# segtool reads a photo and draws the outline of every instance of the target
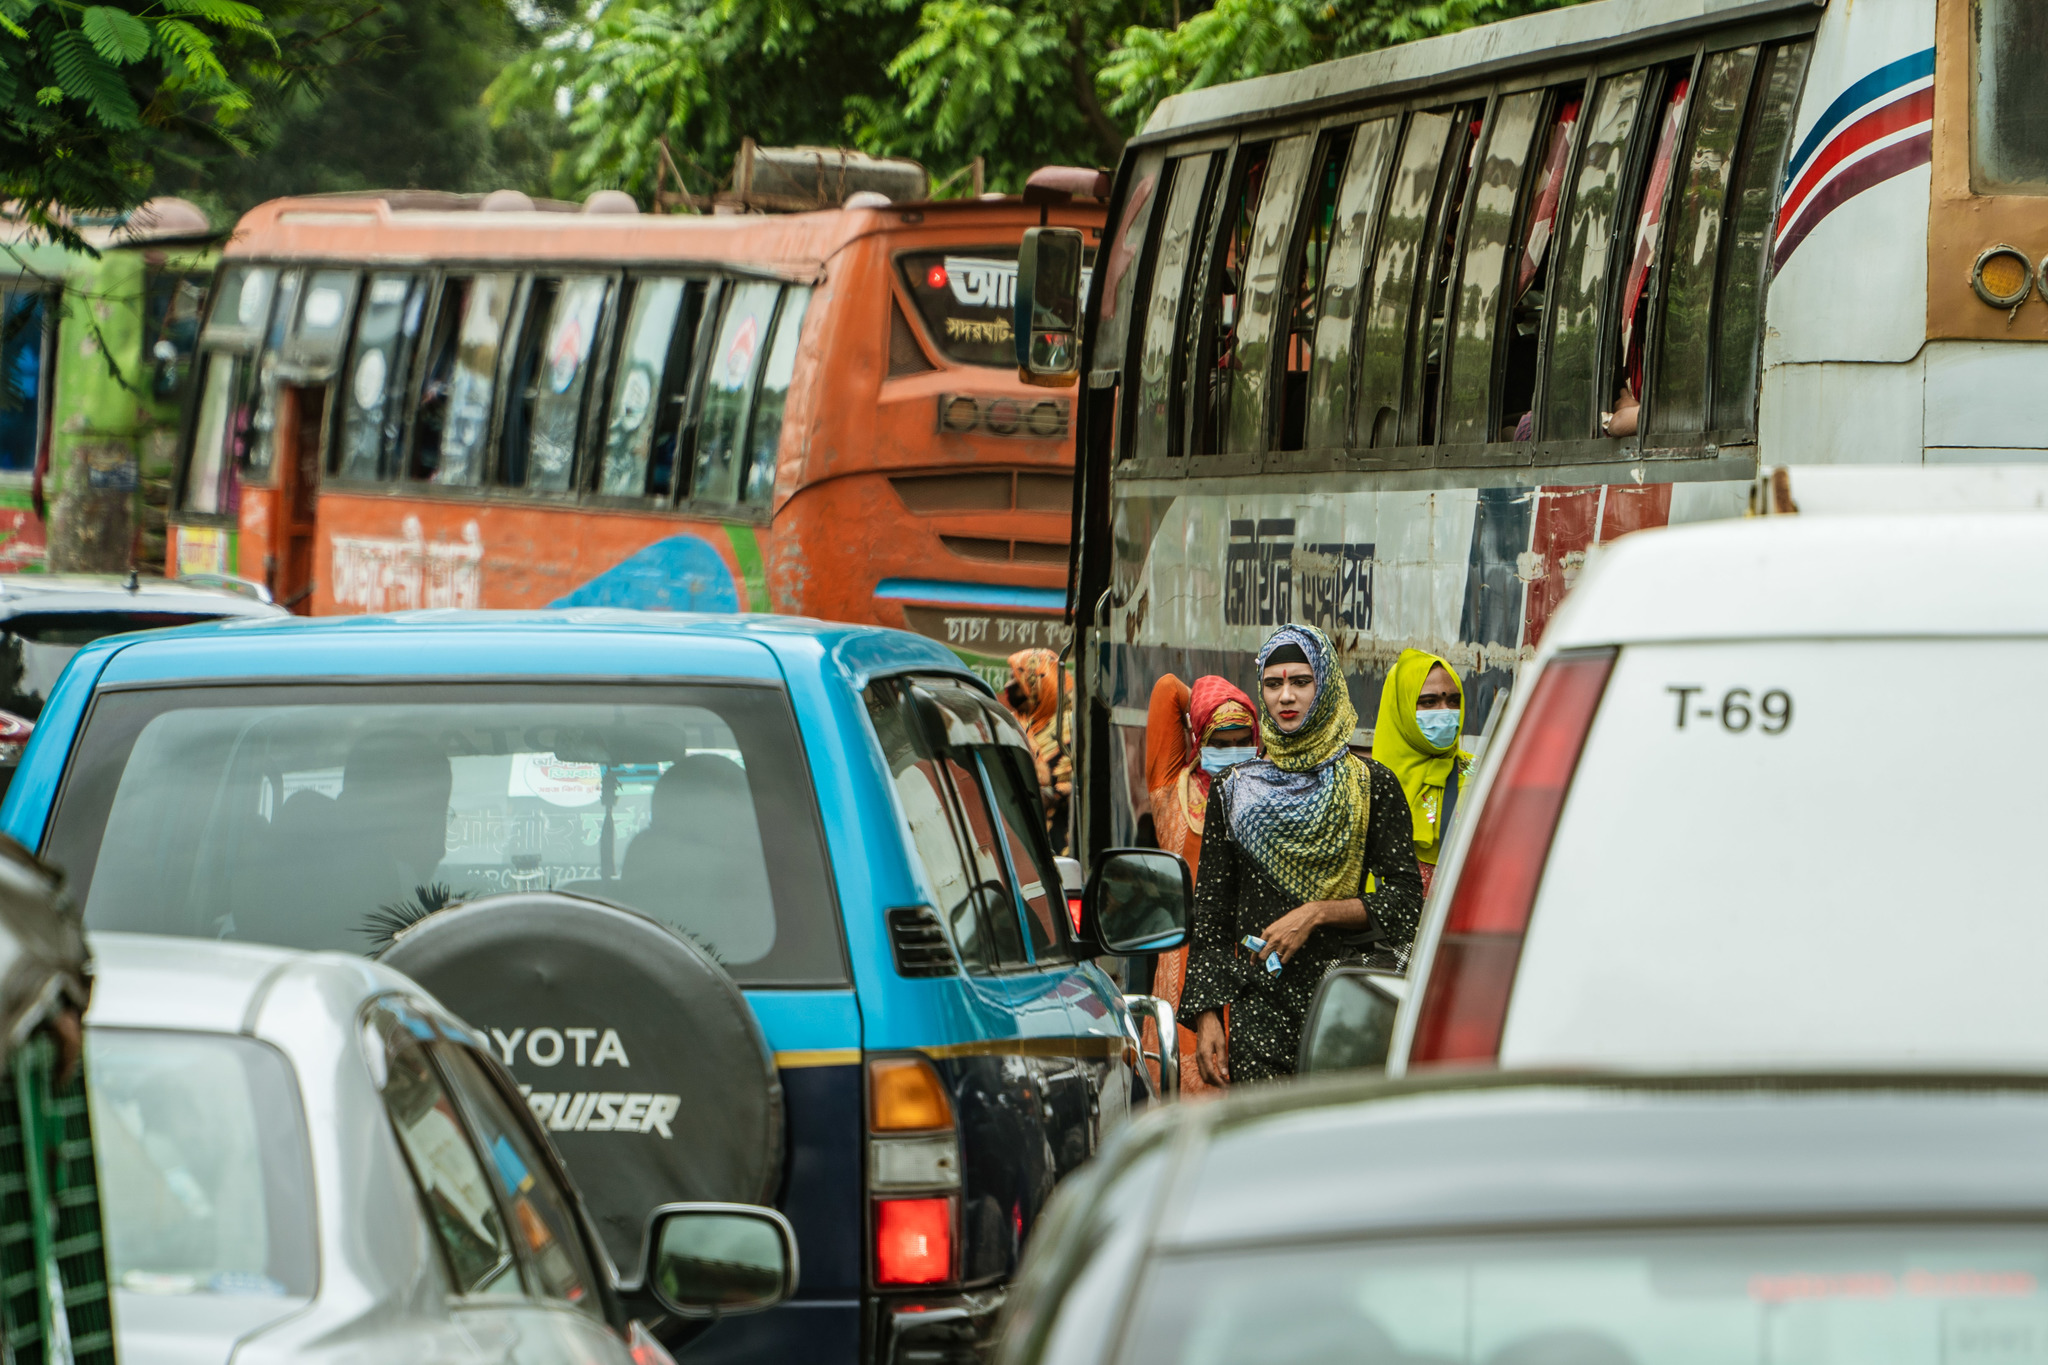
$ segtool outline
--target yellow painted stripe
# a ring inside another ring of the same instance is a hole
[[[859,1065],[862,1055],[859,1049],[847,1048],[843,1049],[798,1050],[778,1052],[773,1056],[776,1064],[779,1069],[793,1069],[851,1065]]]

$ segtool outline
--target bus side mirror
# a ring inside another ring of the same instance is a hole
[[[1318,986],[1303,1033],[1298,1069],[1301,1074],[1385,1069],[1398,1008],[1407,999],[1409,982],[1403,975],[1379,968],[1338,966],[1329,971]]]
[[[1045,387],[1065,387],[1077,383],[1080,361],[1081,291],[1084,244],[1080,229],[1040,227],[1024,231],[1014,301],[1014,338],[1020,380]]]

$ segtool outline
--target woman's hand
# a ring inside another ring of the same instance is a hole
[[[1283,964],[1290,962],[1316,928],[1329,924],[1363,923],[1366,917],[1363,901],[1353,898],[1347,900],[1306,902],[1269,926],[1259,935],[1266,941],[1266,951],[1278,954]]]
[[[1212,1010],[1200,1014],[1196,1021],[1197,1042],[1196,1049],[1197,1071],[1204,1081],[1216,1086],[1227,1086],[1229,1082],[1227,1038],[1220,1012]]]

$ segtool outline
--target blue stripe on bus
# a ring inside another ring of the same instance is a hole
[[[998,585],[915,579],[892,578],[883,580],[876,587],[875,596],[879,598],[925,602],[936,604],[1053,611],[1064,611],[1066,600],[1065,590],[1027,588]]]
[[[1935,49],[1930,48],[1893,62],[1870,73],[1850,86],[1830,104],[1800,145],[1787,170],[1780,193],[1791,186],[1820,145],[1853,113],[1880,97],[1915,81],[1932,77],[1935,64]]]

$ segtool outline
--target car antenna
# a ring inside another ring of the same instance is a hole
[[[139,592],[139,575],[137,570],[131,566],[125,586],[127,591],[132,594]]]

